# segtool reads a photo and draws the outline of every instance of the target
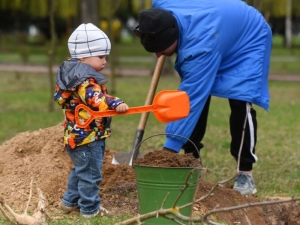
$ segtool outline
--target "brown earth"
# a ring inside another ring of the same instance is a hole
[[[57,221],[63,217],[58,214],[59,210],[58,207],[63,194],[66,188],[69,172],[72,166],[71,162],[63,148],[62,139],[63,127],[61,123],[56,126],[31,132],[24,132],[3,143],[0,147],[1,156],[0,161],[0,194],[6,201],[11,206],[18,212],[22,212],[27,201],[30,188],[30,182],[32,177],[34,182],[34,187],[39,187],[47,198],[48,204],[46,208],[48,216]],[[103,167],[103,180],[100,186],[101,191],[100,194],[102,200],[101,204],[116,215],[124,213],[138,214],[139,210],[134,169],[130,166],[124,165],[112,165],[111,162],[114,151],[107,149],[105,155],[105,159]],[[211,216],[211,219],[217,219],[226,222],[227,224],[254,225],[296,225],[300,224],[300,209],[297,203],[284,203],[286,204],[267,205],[256,207],[252,207],[221,213]],[[257,202],[262,201],[255,196],[244,197],[227,185],[216,189],[213,194],[205,200],[194,205],[193,210],[195,216],[200,216],[204,213],[217,207],[228,207]],[[152,165],[185,167],[194,163],[193,167],[198,165],[191,156],[164,152],[160,154],[163,151],[155,151],[155,154],[149,153],[149,156],[145,157],[135,162],[141,164],[146,163],[148,157]],[[198,189],[195,198],[199,198],[209,192],[214,185],[199,178]],[[34,191],[34,196],[31,201],[29,208],[32,210],[36,208],[38,200]],[[180,164],[176,165],[177,159]],[[70,218],[74,217],[71,213]]]

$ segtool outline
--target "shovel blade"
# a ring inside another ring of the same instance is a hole
[[[114,165],[128,165],[132,166],[132,152],[125,153],[123,152],[115,152],[113,156],[112,163]],[[138,157],[142,157],[143,156],[139,154]]]
[[[127,164],[128,166],[131,156],[130,152],[128,153],[115,152],[113,156],[112,163],[112,164],[116,165]]]
[[[165,123],[170,122],[187,117],[189,115],[190,109],[190,103],[189,98],[186,92],[182,91],[174,90],[166,90],[159,92],[154,99],[153,106],[156,106],[157,110],[154,110],[153,112],[157,120],[158,120]]]

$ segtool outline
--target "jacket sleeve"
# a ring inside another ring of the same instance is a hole
[[[72,93],[72,91],[65,91],[59,88],[57,84],[56,87],[54,95],[54,101],[59,104],[59,105],[63,107],[65,105],[66,101],[70,96]]]
[[[178,71],[182,79],[179,89],[180,90],[187,92],[190,100],[190,114],[185,118],[169,123],[166,128],[166,133],[177,134],[189,138],[200,116],[213,85],[221,59],[220,53],[213,51],[208,52],[204,51],[200,52],[192,51],[185,55],[182,61],[181,65],[175,65],[179,68]],[[187,140],[179,137],[167,136],[167,139],[164,145],[164,147],[172,149],[179,152],[182,146]]]
[[[90,79],[85,81],[85,82],[78,86],[78,88],[77,92],[82,101],[93,110],[98,111],[102,111],[110,109],[115,109],[119,104],[123,103],[123,101],[117,97],[112,96],[108,95],[105,85],[100,85],[96,83],[93,79]]]

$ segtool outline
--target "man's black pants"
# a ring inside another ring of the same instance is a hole
[[[257,128],[256,111],[252,108],[252,104],[244,101],[229,99],[229,103],[231,110],[230,118],[229,121],[231,137],[231,146],[230,150],[233,157],[238,161],[238,157],[241,144],[244,127],[245,119],[247,114],[247,118],[244,136],[241,154],[239,170],[244,171],[251,171],[253,163],[257,161],[257,157],[255,155],[255,147],[257,140]],[[211,98],[210,95],[205,105],[196,125],[189,139],[196,145],[199,152],[203,145],[201,142],[205,134],[210,103]],[[195,158],[199,158],[199,154],[196,150],[194,145],[188,141],[182,147],[185,151],[185,153],[193,153]]]

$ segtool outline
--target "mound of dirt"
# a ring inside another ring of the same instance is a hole
[[[63,194],[66,188],[69,172],[72,167],[72,163],[63,148],[62,136],[63,130],[63,125],[59,124],[56,126],[31,132],[25,132],[18,134],[13,138],[3,143],[0,147],[0,197],[3,197],[9,205],[13,207],[18,212],[22,212],[28,199],[31,178],[33,178],[34,186],[40,188],[48,201],[47,212],[50,216],[56,213]],[[105,153],[105,157],[103,167],[103,180],[100,186],[101,203],[109,210],[116,214],[125,213],[133,213],[138,214],[139,208],[136,186],[135,174],[132,166],[122,165],[112,165],[111,163],[114,151],[107,149]],[[230,224],[235,224],[248,225],[252,224],[263,225],[295,225],[300,224],[300,209],[298,205],[294,203],[285,203],[287,204],[268,205],[257,207],[250,207],[233,211],[225,212],[214,215],[210,219],[217,218]],[[195,215],[202,215],[206,212],[215,208],[235,206],[244,204],[248,204],[261,201],[255,196],[244,197],[227,185],[216,189],[213,194],[204,201],[195,204],[193,208]],[[199,178],[198,190],[195,197],[199,198],[207,194],[214,185]],[[177,154],[171,153],[171,156],[165,152],[158,157],[164,158],[165,163],[173,163],[170,157],[182,157]],[[32,210],[36,208],[38,199],[33,197],[28,208]],[[181,156],[188,160],[191,164],[194,161],[188,156]],[[151,163],[155,164],[155,160],[151,159]],[[154,156],[159,154],[157,151]],[[140,163],[148,157],[145,157]]]

